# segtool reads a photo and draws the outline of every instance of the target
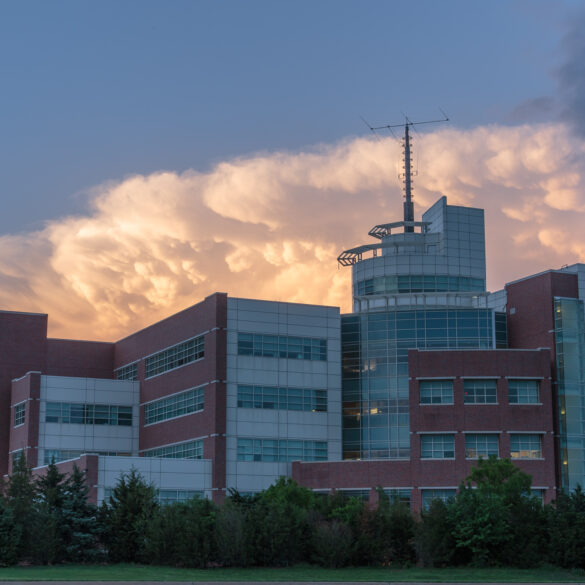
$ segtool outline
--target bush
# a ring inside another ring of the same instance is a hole
[[[335,520],[320,522],[315,526],[311,540],[312,554],[312,561],[320,565],[331,568],[336,568],[345,566],[351,561],[353,552],[353,539],[351,529],[343,523]]]

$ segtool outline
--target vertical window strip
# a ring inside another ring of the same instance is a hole
[[[182,366],[195,361],[204,357],[204,336],[199,336],[173,346],[146,358],[145,363],[145,378],[149,378]]]
[[[88,424],[122,426],[132,426],[133,419],[131,406],[74,403],[54,402],[46,402],[45,422],[50,423],[73,424]]]
[[[19,426],[25,424],[26,402],[22,402],[14,406],[14,427]]]
[[[146,450],[141,454],[145,457],[167,458],[180,459],[203,459],[203,440],[196,440],[183,443]]]
[[[497,381],[492,379],[487,379],[485,380],[464,380],[464,404],[497,404]]]
[[[302,359],[316,361],[327,361],[327,339],[292,337],[246,333],[238,333],[238,355],[250,355],[262,357],[277,357],[289,359]]]
[[[327,391],[303,388],[276,387],[245,385],[238,385],[238,391],[237,395],[238,407],[247,408],[252,408],[290,410],[322,412],[327,412]]]
[[[420,398],[420,404],[453,404],[453,384],[452,380],[424,380],[419,382]]]
[[[237,448],[237,461],[244,461],[284,462],[291,461],[327,461],[327,442],[315,441],[280,439],[238,439]]]
[[[508,379],[508,395],[510,404],[539,404],[539,380],[516,380]]]
[[[151,424],[193,413],[198,412],[204,409],[204,387],[198,387],[180,393],[173,396],[149,403],[144,406],[145,418],[145,424]]]

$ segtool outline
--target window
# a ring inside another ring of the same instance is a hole
[[[497,404],[497,385],[495,379],[487,379],[485,380],[464,380],[464,404]]]
[[[203,455],[203,440],[196,440],[179,444],[161,447],[145,451],[141,454],[145,457],[171,458],[180,459],[202,459]]]
[[[170,397],[149,403],[144,406],[145,418],[145,424],[147,425],[192,413],[201,411],[204,407],[204,392],[203,387],[199,387],[182,392]]]
[[[540,434],[510,434],[510,455],[512,459],[538,459],[542,458],[542,442]]]
[[[492,455],[499,456],[499,436],[496,434],[467,434],[465,437],[465,446],[466,458],[471,459],[486,458]]]
[[[14,427],[25,424],[25,418],[26,402],[22,402],[14,406]]]
[[[421,436],[421,458],[426,459],[449,459],[455,457],[454,440],[454,435],[450,434],[426,434]]]
[[[419,382],[420,398],[420,404],[453,404],[453,384],[452,380],[424,380]]]
[[[149,378],[182,366],[195,361],[204,357],[204,336],[199,336],[178,344],[146,358],[145,363],[145,377]]]
[[[178,502],[186,502],[191,499],[196,498],[201,498],[205,495],[202,491],[188,490],[180,490],[158,489],[158,500],[161,505],[166,505]]]
[[[390,504],[394,504],[399,502],[405,505],[410,509],[411,505],[411,489],[405,488],[384,488],[384,493],[389,499]]]
[[[369,501],[370,493],[370,489],[340,489],[336,491],[346,500],[355,499],[362,501],[367,502]]]
[[[327,340],[323,339],[291,337],[246,333],[238,333],[238,355],[249,355],[267,357],[277,357],[289,359],[301,359],[317,361],[327,361]]]
[[[446,503],[451,499],[455,497],[456,493],[456,489],[424,489],[421,491],[422,499],[422,506],[423,510],[428,510],[434,500],[440,500]]]
[[[129,456],[132,454],[128,452],[116,452],[84,450],[65,450],[45,449],[44,453],[43,464],[48,465],[53,461],[56,463],[63,461],[79,458],[81,455],[88,454],[104,456]]]
[[[46,402],[45,422],[51,423],[74,424],[89,424],[123,426],[132,426],[132,406],[126,406],[95,404],[85,404],[54,402]]]
[[[269,439],[238,439],[237,448],[237,461],[266,461],[275,462],[298,461],[327,461],[327,443],[318,441],[289,440]]]
[[[238,407],[305,411],[322,412],[327,412],[327,390],[321,390],[279,387],[256,386],[239,385],[237,398],[238,402]]]
[[[539,404],[539,380],[514,380],[510,379],[508,382],[509,404]]]
[[[130,364],[126,365],[115,370],[116,378],[118,380],[130,380],[135,381],[138,379],[137,372],[137,362]]]

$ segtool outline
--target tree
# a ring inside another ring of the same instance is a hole
[[[20,536],[20,529],[15,522],[13,513],[6,500],[0,492],[0,567],[4,567],[16,564],[18,560]]]
[[[88,502],[89,487],[87,486],[86,475],[75,464],[73,470],[66,482],[64,488],[64,496],[62,508],[62,515],[64,523],[63,543],[65,550],[65,558],[71,562],[95,562],[102,559],[103,554],[99,546],[99,528],[97,518],[97,507]]]
[[[101,515],[103,530],[103,539],[107,549],[109,559],[113,562],[138,562],[145,559],[145,536],[148,526],[158,511],[157,492],[153,485],[146,482],[136,469],[132,468],[130,472],[121,475],[108,501],[104,501],[101,511]]]
[[[20,453],[13,463],[13,473],[9,476],[5,490],[6,494],[6,505],[10,510],[16,529],[18,558],[30,558],[33,544],[35,539],[34,530],[36,524],[35,491],[31,470],[27,467],[24,454]]]

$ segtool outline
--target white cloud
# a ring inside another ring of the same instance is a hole
[[[338,269],[336,258],[340,251],[368,241],[367,232],[372,225],[399,219],[402,211],[400,144],[392,139],[378,141],[360,138],[318,147],[308,152],[263,154],[220,163],[211,172],[162,173],[133,177],[96,187],[88,215],[51,221],[43,231],[0,238],[0,304],[7,309],[49,312],[50,335],[113,340],[196,302],[215,291],[226,291],[229,295],[336,305],[350,311],[350,269]],[[485,207],[488,254],[488,285],[494,289],[515,278],[566,263],[585,260],[585,236],[581,236],[585,210],[583,183],[585,143],[569,133],[563,125],[505,127],[489,126],[463,132],[453,128],[416,136],[415,145],[419,173],[415,180],[416,216],[443,193],[450,203]]]

